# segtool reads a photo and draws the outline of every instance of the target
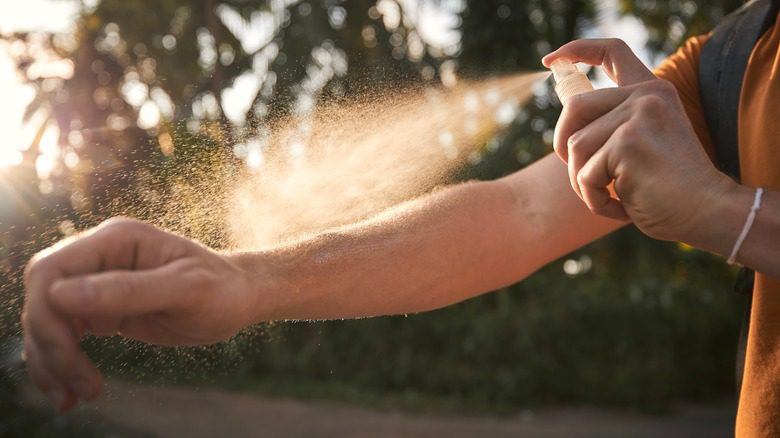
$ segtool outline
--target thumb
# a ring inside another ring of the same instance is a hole
[[[619,39],[613,38],[609,39],[583,39],[570,42],[544,57],[541,61],[548,69],[554,60],[565,59],[575,62],[579,62],[602,67],[609,77],[620,86],[629,85],[650,80],[656,78],[653,74],[636,56],[627,44]]]
[[[51,304],[59,311],[73,317],[117,317],[134,316],[171,309],[181,304],[182,294],[192,287],[185,280],[186,276],[181,275],[186,266],[192,264],[179,260],[155,269],[138,271],[122,270],[113,270],[84,276],[67,278],[56,281],[49,291]]]

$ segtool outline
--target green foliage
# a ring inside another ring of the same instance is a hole
[[[463,405],[494,406],[510,405],[533,406],[564,403],[589,403],[629,405],[647,409],[662,409],[675,400],[719,397],[733,390],[733,368],[740,299],[723,289],[733,278],[714,257],[685,251],[663,243],[643,244],[642,248],[651,250],[658,258],[651,259],[635,248],[644,238],[631,228],[572,255],[572,260],[593,259],[590,271],[571,277],[563,274],[560,260],[518,285],[452,307],[427,314],[356,321],[278,325],[268,328],[270,341],[250,356],[248,373],[259,379],[314,379],[330,383],[349,383],[377,392],[429,394],[459,400]],[[602,251],[623,245],[627,252]]]
[[[662,53],[669,53],[675,50],[689,37],[704,34],[710,31],[720,19],[743,4],[743,0],[717,0],[695,1],[690,0],[642,1],[632,1],[620,0],[620,7],[623,12],[634,15],[639,18],[648,30],[649,36],[648,46],[652,50]]]
[[[573,1],[519,1],[493,0],[485,1],[473,0],[466,2],[466,7],[462,13],[462,51],[459,57],[462,72],[480,74],[541,68],[540,58],[563,44],[576,38],[580,31],[593,21],[595,13],[595,6],[593,2],[579,0]]]
[[[320,48],[349,61],[346,72],[331,66],[330,75],[312,97],[322,102],[358,95],[370,86],[398,87],[411,83],[438,84],[446,69],[454,66],[467,78],[540,68],[539,57],[578,35],[597,19],[595,2],[468,0],[458,14],[461,42],[451,51],[425,45],[418,52],[419,23],[404,20],[389,27],[371,1],[304,1],[280,10],[278,2],[164,0],[159,2],[105,1],[82,13],[74,41],[50,38],[46,47],[28,34],[5,36],[26,43],[29,50],[17,58],[21,72],[27,74],[38,50],[51,50],[73,61],[74,74],[70,79],[29,77],[39,94],[28,113],[45,112],[60,129],[63,152],[77,153],[82,166],[63,166],[45,181],[39,181],[29,166],[13,172],[13,185],[0,185],[4,199],[20,199],[17,203],[0,205],[3,290],[9,311],[3,314],[3,337],[17,334],[21,292],[20,271],[29,257],[73,228],[81,229],[117,213],[139,216],[169,227],[176,223],[158,214],[174,203],[208,199],[210,194],[189,183],[219,166],[241,166],[231,149],[284,118],[293,116],[310,69],[320,66],[313,53]],[[417,393],[484,406],[584,403],[628,404],[656,408],[681,399],[716,397],[732,393],[734,348],[741,303],[727,291],[734,275],[713,257],[648,240],[631,228],[572,254],[570,264],[583,272],[570,276],[563,273],[560,260],[520,284],[450,308],[422,315],[320,323],[273,324],[230,343],[206,349],[161,349],[113,340],[87,340],[85,345],[109,372],[139,379],[191,380],[216,371],[239,381],[311,381],[379,393]],[[482,144],[483,160],[461,177],[489,179],[514,171],[550,151],[552,131],[560,110],[550,92],[541,91],[510,128]],[[621,2],[624,13],[635,13],[651,30],[651,47],[667,54],[689,33],[705,31],[733,2],[718,9],[712,2],[652,2]],[[264,68],[250,71],[261,79],[261,85],[244,115],[244,124],[229,120],[217,96],[251,68],[264,50],[277,51]],[[139,106],[129,102],[121,88],[130,80],[170,99],[174,110],[153,126],[138,127]],[[245,21],[260,13],[277,12],[264,43],[246,48],[235,34],[238,24],[226,25],[216,14],[228,9]],[[195,228],[178,230],[218,247],[222,225],[206,216]],[[27,163],[35,163],[40,135],[25,153]],[[20,412],[14,402],[0,407],[0,418]],[[212,60],[205,59],[199,40],[213,49]]]

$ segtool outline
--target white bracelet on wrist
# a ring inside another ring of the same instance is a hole
[[[728,264],[735,264],[737,255],[753,224],[758,211],[761,206],[763,192],[763,188],[759,187],[756,191],[753,203],[742,230],[737,239],[730,255],[727,260]]]

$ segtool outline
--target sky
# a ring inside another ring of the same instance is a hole
[[[14,66],[6,56],[0,56],[0,100],[0,132],[4,141],[0,144],[0,168],[21,163],[21,155],[16,148],[21,141],[21,115],[26,105],[32,97],[32,90],[27,87],[18,86],[18,80],[15,74]]]
[[[0,132],[4,140],[0,145],[0,169],[17,164],[22,159],[18,149],[30,141],[22,128],[21,120],[24,109],[33,97],[33,89],[22,85],[7,54],[12,48],[0,43]],[[41,30],[51,32],[69,32],[72,28],[80,6],[78,1],[50,0],[26,0],[22,2],[0,1],[0,34],[18,31]],[[630,17],[619,17],[616,11],[618,0],[600,0],[600,18],[597,27],[586,32],[586,37],[616,37],[624,39],[647,65],[653,65],[650,55],[644,48],[647,34],[637,19]],[[422,36],[431,43],[445,44],[453,39],[453,25],[458,22],[452,19],[460,1],[444,1],[438,9],[430,2],[419,8],[418,25],[426,30]],[[613,85],[606,77],[597,72],[595,83],[596,88]],[[87,7],[93,6],[97,0],[82,0]],[[406,5],[413,5],[415,0],[399,0]]]
[[[23,129],[21,121],[25,108],[35,95],[31,87],[23,86],[13,64],[7,54],[12,48],[0,43],[0,135],[3,140],[0,144],[0,169],[17,164],[22,160],[18,149],[31,140]],[[74,1],[26,0],[22,2],[0,1],[0,33],[33,30],[42,30],[54,32],[67,32],[72,28],[74,19],[78,11],[78,4]]]

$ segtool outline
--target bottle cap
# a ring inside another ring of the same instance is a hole
[[[586,75],[578,70],[575,64],[570,61],[563,59],[559,59],[550,64],[550,69],[552,70],[555,84],[555,90],[561,103],[565,105],[567,100],[573,96],[579,94],[593,90],[593,87]]]
[[[567,77],[573,74],[580,73],[575,64],[563,58],[555,60],[550,66],[551,71],[552,70],[554,79],[556,83],[560,83]]]

